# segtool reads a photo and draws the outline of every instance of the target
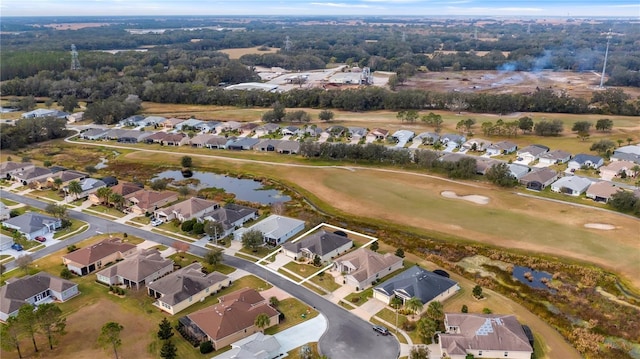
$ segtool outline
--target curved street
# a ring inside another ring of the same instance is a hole
[[[310,306],[315,308],[325,316],[328,322],[327,328],[319,343],[321,353],[333,359],[349,358],[354,359],[387,359],[398,358],[400,351],[399,342],[392,336],[380,336],[373,331],[371,324],[350,313],[346,309],[334,304],[306,288],[293,283],[251,262],[232,256],[224,255],[224,263],[239,269],[244,270],[280,288]],[[158,233],[145,230],[69,209],[68,213],[71,218],[89,223],[89,229],[31,254],[34,259],[40,258],[65,248],[69,245],[78,243],[99,233],[116,233],[123,232],[170,247],[177,240]],[[37,208],[44,209],[47,203],[5,191],[0,189],[0,196],[5,198]],[[190,245],[189,253],[202,257],[208,250],[198,246]],[[16,264],[12,261],[5,264],[7,270],[14,268]]]

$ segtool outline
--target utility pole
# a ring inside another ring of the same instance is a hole
[[[612,33],[610,28],[607,37],[607,41],[605,54],[603,66],[600,83],[599,88],[603,88],[604,79],[605,77],[605,73],[608,56],[608,52],[611,38],[612,38]]]

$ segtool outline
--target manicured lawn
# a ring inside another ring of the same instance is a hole
[[[68,234],[73,233],[77,231],[82,227],[86,225],[87,225],[87,223],[79,220],[74,219],[70,219],[71,223],[71,226],[57,231],[54,234],[54,239],[57,239]]]
[[[88,209],[91,210],[91,211],[104,214],[119,218],[124,217],[126,214],[116,209],[116,208],[103,205],[93,205]]]
[[[15,202],[14,201],[4,198],[0,198],[0,202],[1,202],[7,206],[14,206],[19,204],[21,203]]]
[[[327,291],[332,292],[340,288],[340,285],[336,283],[333,277],[329,274],[325,274],[323,275],[316,275],[311,278],[310,281],[322,287],[327,290]]]
[[[51,190],[34,190],[28,194],[30,197],[47,199],[58,202],[64,200],[64,197],[60,196],[57,191]]]
[[[287,359],[305,359],[309,357],[301,355],[301,350],[302,346],[297,348],[293,349],[287,353]],[[311,358],[319,358],[318,345],[317,341],[305,344],[307,345],[311,351],[311,355],[312,354]]]
[[[244,247],[241,248],[240,252],[241,252],[250,256],[259,257],[257,258],[262,258],[273,252],[276,249],[268,247],[260,246],[255,251]]]
[[[258,259],[248,255],[244,254],[241,252],[237,252],[233,255],[235,256],[249,261],[254,262],[258,261]]]
[[[288,263],[283,267],[297,274],[301,277],[304,278],[308,277],[317,272],[320,268],[310,265],[300,263],[293,261],[292,261]]]
[[[132,222],[137,223],[142,225],[146,225],[150,223],[150,217],[147,217],[143,215],[141,215],[131,219],[130,222]]]
[[[217,271],[223,274],[229,274],[235,271],[235,268],[224,264],[219,264],[214,267],[202,261],[202,259],[198,257],[188,253],[175,253],[168,257],[168,258],[173,260],[176,264],[182,265],[180,266],[184,267],[195,262],[200,262],[203,266],[208,272]]]
[[[366,290],[358,292],[354,292],[348,295],[344,298],[344,300],[356,306],[360,306],[368,301],[373,295],[373,289],[371,288],[366,289]]]
[[[294,326],[317,316],[318,312],[312,308],[311,308],[295,298],[289,298],[281,300],[276,309],[285,315],[285,319],[280,324],[265,330],[265,334],[270,334],[272,335]]]

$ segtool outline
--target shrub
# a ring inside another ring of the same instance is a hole
[[[201,343],[200,344],[200,348],[199,346],[200,351],[202,354],[206,354],[211,352],[214,350],[213,345],[210,341],[206,341]]]
[[[68,247],[67,245],[67,249],[68,253],[74,252],[74,251],[78,250],[77,246],[73,245],[69,245]]]
[[[461,311],[463,313],[468,313],[468,308],[466,304],[462,306]]]
[[[10,218],[12,218],[16,217],[20,215],[20,211],[17,209],[12,209],[9,214]]]
[[[488,308],[484,307],[486,308],[483,308],[482,312],[484,313],[482,314],[492,314],[492,310]]]
[[[64,279],[70,279],[72,276],[72,272],[66,267],[65,267],[61,270],[60,274],[60,278],[61,277]]]

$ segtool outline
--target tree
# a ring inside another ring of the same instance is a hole
[[[199,349],[201,354],[206,354],[212,352],[214,349],[213,345],[211,341],[205,341],[201,343]]]
[[[183,168],[188,168],[192,167],[193,163],[192,158],[189,156],[183,156],[181,159],[181,164]]]
[[[615,148],[615,143],[612,141],[607,139],[603,139],[591,145],[590,150],[598,152],[601,155],[605,155],[609,154],[611,150]]]
[[[535,134],[541,136],[556,136],[560,134],[563,130],[563,124],[561,120],[556,119],[556,120],[549,121],[543,120],[535,124],[534,129]]]
[[[373,242],[370,246],[370,250],[374,251],[375,252],[379,249],[379,245],[377,241]]]
[[[432,319],[428,317],[423,317],[418,321],[417,326],[417,332],[420,338],[422,339],[423,343],[431,343],[435,334],[437,330],[437,326],[436,322]]]
[[[253,251],[257,251],[257,248],[262,245],[264,241],[263,238],[263,233],[258,230],[249,230],[242,235],[242,243],[244,247]]]
[[[329,122],[330,121],[334,118],[334,114],[332,111],[328,110],[322,110],[318,115],[320,120],[325,122]]]
[[[218,238],[224,233],[224,229],[222,223],[213,220],[209,220],[204,223],[204,232],[212,238],[217,242]]]
[[[272,307],[276,308],[278,307],[280,303],[277,297],[273,296],[269,298],[269,302]]]
[[[120,324],[116,322],[108,322],[102,326],[100,335],[98,339],[99,344],[100,344],[104,347],[112,346],[114,354],[116,359],[118,358],[117,348],[121,346],[122,342],[120,338],[120,335],[124,327]]]
[[[618,147],[622,147],[621,146],[624,141],[625,140],[619,139],[617,139],[616,142],[618,143]]]
[[[15,261],[17,267],[25,271],[25,274],[29,273],[28,272],[29,267],[33,261],[33,257],[29,254],[24,254],[17,258]]]
[[[314,266],[319,267],[321,266],[322,262],[321,257],[316,254],[314,257],[313,262]]]
[[[442,303],[438,301],[433,301],[431,302],[430,302],[427,308],[426,313],[427,317],[428,317],[433,320],[438,324],[443,322],[444,320],[444,309]]]
[[[17,323],[23,333],[31,337],[35,352],[38,352],[35,336],[39,331],[38,323],[35,311],[35,307],[31,304],[24,304],[19,308],[17,316]]]
[[[462,304],[461,311],[463,313],[468,313],[468,307],[465,303],[463,306]]]
[[[518,128],[523,131],[522,132],[523,134],[531,132],[533,128],[534,124],[533,119],[527,116],[525,116],[518,119]]]
[[[53,345],[57,340],[58,337],[65,334],[66,318],[62,317],[62,312],[59,307],[52,303],[45,303],[38,306],[35,315],[39,327],[46,335],[51,349],[53,349]]]
[[[59,190],[61,185],[63,184],[62,178],[56,177],[53,182],[55,191],[56,190]]]
[[[109,200],[112,205],[119,210],[122,210],[123,207],[125,202],[125,198],[123,195],[114,192],[109,195]]]
[[[612,130],[613,126],[613,121],[609,119],[598,119],[595,126],[596,130],[604,132],[608,132]]]
[[[168,180],[160,178],[161,179],[154,179],[150,184],[151,189],[155,190],[156,191],[161,191],[166,189],[167,187]]]
[[[10,316],[7,320],[5,325],[0,325],[0,347],[6,350],[17,350],[20,359],[22,358],[20,346],[20,339],[24,333],[23,332],[18,323],[18,318],[14,316]]]
[[[171,324],[167,319],[168,318],[163,318],[161,322],[159,324],[159,330],[157,334],[158,338],[162,340],[167,340],[171,338],[174,335]]]
[[[93,174],[97,173],[97,171],[98,171],[96,167],[92,165],[88,165],[84,167],[85,171],[92,175]]]
[[[474,297],[478,299],[483,298],[482,288],[480,285],[476,285],[472,290],[472,293]]]
[[[160,351],[160,357],[164,359],[173,359],[177,358],[177,349],[175,345],[171,340],[166,340],[163,344]]]
[[[430,113],[421,117],[421,121],[425,122],[428,125],[434,127],[435,131],[436,132],[440,132],[443,121],[441,115],[430,112]]]
[[[187,196],[190,192],[190,189],[186,186],[180,186],[178,189],[178,191],[179,195],[183,198]]]
[[[112,193],[112,192],[111,188],[107,187],[102,187],[97,190],[96,194],[101,200],[103,204],[104,202],[105,206],[109,206],[109,198]]]
[[[587,132],[580,131],[577,135],[580,140],[584,142],[585,141],[590,137],[590,134]]]
[[[63,98],[58,101],[58,105],[62,106],[63,107],[63,111],[68,112],[72,112],[75,108],[79,107],[78,105],[78,101],[76,97],[77,96],[69,95],[65,95]]]
[[[404,258],[404,252],[402,248],[398,248],[395,252],[395,255],[401,258]]]
[[[486,171],[485,176],[491,182],[502,187],[512,187],[517,184],[517,180],[513,176],[509,168],[508,164],[501,162],[493,165]]]
[[[60,219],[62,218],[66,218],[67,214],[67,208],[63,205],[52,204],[48,204],[45,208],[45,211],[50,214],[56,218]]]
[[[611,196],[608,202],[609,205],[619,211],[624,212],[630,212],[634,211],[638,212],[638,205],[640,201],[634,194],[634,192],[621,190]]]
[[[412,347],[410,352],[409,359],[429,359],[430,353],[429,349],[427,346],[423,345],[416,345]]]
[[[67,267],[65,267],[61,270],[60,274],[60,278],[61,277],[64,279],[68,279],[72,278],[73,274]]]
[[[631,146],[631,142],[633,141],[633,138],[629,137],[627,138],[626,139],[626,140],[629,146],[630,144]]]
[[[414,315],[421,312],[423,308],[423,304],[421,300],[417,297],[414,296],[405,302],[405,308],[410,311]]]
[[[262,121],[265,122],[282,122],[286,114],[285,107],[285,106],[280,103],[281,102],[275,101],[272,106],[272,110],[265,112],[262,117]]]
[[[208,251],[204,254],[204,259],[207,264],[211,265],[215,268],[218,264],[222,263],[223,259],[222,250],[218,249],[212,249]]]
[[[254,323],[255,326],[262,330],[270,325],[270,319],[268,315],[264,313],[261,313],[256,316]]]
[[[82,187],[78,180],[74,180],[70,182],[67,188],[68,193],[74,195],[76,200],[78,199],[78,195],[82,193]]]
[[[592,125],[592,123],[587,121],[579,121],[574,123],[571,130],[575,132],[583,132],[588,133]]]

